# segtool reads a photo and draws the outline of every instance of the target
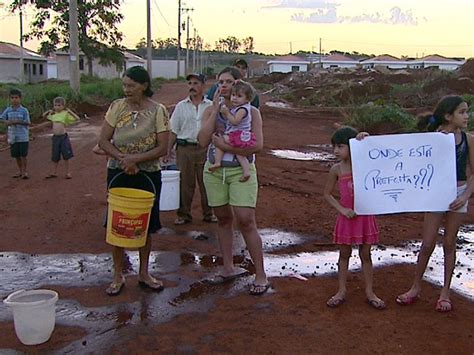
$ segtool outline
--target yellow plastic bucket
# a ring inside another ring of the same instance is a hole
[[[127,248],[139,248],[144,246],[146,242],[148,228],[150,220],[151,212],[155,197],[154,193],[137,189],[116,187],[118,188],[110,188],[108,192],[108,208],[107,225],[106,242],[112,245]]]

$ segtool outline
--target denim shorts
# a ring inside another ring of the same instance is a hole
[[[52,135],[52,162],[59,162],[62,156],[62,160],[67,160],[71,159],[74,155],[73,154],[72,148],[68,134],[62,135]]]

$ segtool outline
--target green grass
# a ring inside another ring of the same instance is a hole
[[[42,114],[47,110],[52,108],[52,101],[56,96],[61,96],[66,99],[68,107],[75,108],[81,103],[85,102],[100,105],[105,105],[118,98],[123,96],[121,80],[119,78],[110,80],[95,78],[97,77],[82,76],[80,94],[75,94],[70,88],[68,82],[62,81],[52,81],[36,84],[15,85],[11,84],[0,84],[0,110],[3,111],[9,104],[9,90],[12,88],[17,88],[21,90],[23,94],[22,105],[29,110],[32,122],[36,123],[42,121]],[[153,80],[152,87],[156,90],[167,80],[160,78]],[[5,130],[4,125],[0,125],[0,133]]]

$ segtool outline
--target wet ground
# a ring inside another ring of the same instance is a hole
[[[57,324],[64,326],[78,326],[88,331],[86,335],[58,351],[63,352],[74,351],[83,348],[84,344],[97,351],[106,350],[108,345],[121,338],[126,326],[145,322],[150,325],[168,322],[178,316],[197,312],[207,313],[215,304],[217,297],[232,297],[245,292],[252,276],[244,276],[225,289],[225,295],[221,289],[205,284],[206,275],[211,275],[217,265],[217,257],[212,255],[172,252],[153,252],[151,256],[152,273],[159,273],[166,282],[175,285],[158,294],[149,293],[137,301],[125,304],[121,303],[99,307],[87,307],[74,300],[60,298],[57,307]],[[34,289],[54,286],[86,288],[108,284],[111,276],[111,254],[55,254],[45,255],[5,252],[0,255],[0,263],[3,282],[0,286],[0,295],[6,296],[11,289]],[[261,230],[264,247],[267,273],[269,277],[292,277],[303,281],[335,273],[337,268],[338,251],[307,252],[291,254],[284,253],[274,254],[307,241],[309,237],[275,230]],[[456,273],[452,284],[453,290],[474,301],[474,237],[473,226],[465,226],[458,240]],[[372,258],[375,268],[405,263],[415,263],[421,242],[410,242],[403,246],[391,247],[380,245],[373,248]],[[441,246],[436,246],[424,279],[431,283],[441,286],[443,279],[443,254]],[[138,252],[127,252],[127,275],[136,274],[138,269]],[[0,305],[0,322],[8,322],[12,320],[11,313],[5,305]],[[350,270],[355,271],[360,268],[360,262],[355,249],[350,264]],[[195,238],[199,236],[214,239],[202,232],[195,231],[186,234],[188,238]],[[250,259],[244,250],[242,254],[243,266]],[[242,242],[235,247],[244,247]],[[277,291],[270,290],[269,294]]]
[[[223,286],[210,286],[202,282],[217,271],[221,261],[216,240],[216,226],[201,222],[198,195],[193,202],[193,223],[178,228],[173,225],[174,211],[160,214],[165,229],[155,236],[150,266],[151,273],[164,281],[165,290],[158,294],[139,288],[137,284],[137,252],[128,252],[127,279],[124,291],[117,297],[107,297],[104,291],[111,279],[110,247],[105,243],[102,222],[105,210],[105,160],[90,153],[96,141],[101,119],[81,122],[70,131],[76,156],[72,162],[73,179],[43,180],[49,169],[50,139],[47,130],[34,137],[29,158],[30,179],[24,182],[9,178],[15,171],[7,152],[0,153],[0,159],[5,171],[0,175],[2,234],[0,241],[1,298],[20,288],[50,288],[59,292],[56,328],[49,342],[32,348],[21,345],[14,335],[11,312],[0,304],[0,353],[141,353],[146,351],[160,353],[338,353],[444,353],[469,354],[474,352],[473,263],[472,208],[465,217],[466,229],[458,244],[458,260],[453,281],[453,313],[440,315],[434,310],[442,274],[442,250],[437,247],[429,266],[420,301],[411,307],[398,307],[394,301],[395,296],[408,288],[413,275],[422,222],[422,214],[389,215],[378,218],[382,244],[373,250],[375,290],[389,305],[385,312],[377,312],[366,304],[359,260],[354,249],[348,281],[347,303],[339,309],[329,309],[325,302],[337,289],[336,267],[337,252],[330,240],[336,214],[324,201],[322,191],[332,158],[329,139],[340,117],[319,109],[291,109],[265,106],[262,110],[264,118],[265,150],[258,156],[259,194],[256,219],[264,240],[266,268],[273,286],[266,295],[257,298],[247,294],[253,270],[241,238],[235,236],[234,261],[249,270],[249,274]],[[184,84],[174,83],[158,94],[158,99],[169,106],[186,93]],[[300,152],[305,154],[305,160],[294,159]],[[274,151],[292,151],[277,157]]]

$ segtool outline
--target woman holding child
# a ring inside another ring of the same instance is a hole
[[[264,294],[270,286],[265,273],[263,259],[262,242],[256,226],[255,215],[258,187],[254,153],[260,151],[263,147],[262,119],[259,110],[253,107],[251,109],[251,130],[255,137],[255,144],[251,147],[234,147],[225,141],[219,130],[225,123],[225,119],[221,113],[222,106],[232,107],[231,96],[231,90],[235,82],[241,78],[240,73],[236,68],[228,67],[219,72],[219,86],[213,98],[213,105],[207,108],[204,113],[202,126],[198,138],[201,146],[209,146],[206,164],[204,170],[204,181],[208,197],[208,201],[218,219],[218,238],[223,260],[223,270],[207,282],[214,284],[218,284],[230,281],[243,274],[246,270],[234,267],[232,250],[233,234],[233,220],[235,216],[255,267],[255,277],[249,289],[250,294],[255,295]],[[243,170],[235,156],[237,155],[248,157],[250,164],[250,177],[245,181],[241,181]],[[219,148],[226,153],[223,158],[219,169],[211,172],[209,168],[215,161],[215,148]]]
[[[167,154],[169,130],[168,125],[169,117],[166,108],[162,105],[152,100],[151,80],[149,74],[143,67],[136,66],[128,69],[125,73],[122,80],[124,94],[125,98],[114,101],[107,111],[100,135],[99,145],[110,158],[108,162],[107,179],[107,185],[136,188],[151,191],[156,190],[155,202],[152,209],[146,245],[139,249],[140,265],[138,280],[140,286],[159,291],[163,290],[163,283],[149,275],[148,264],[151,247],[151,240],[150,235],[161,228],[159,217],[159,201],[161,186],[161,175],[159,158]],[[113,246],[114,277],[113,281],[105,292],[112,296],[120,293],[125,283],[122,273],[124,254],[124,248]],[[150,186],[152,181],[154,188]]]

